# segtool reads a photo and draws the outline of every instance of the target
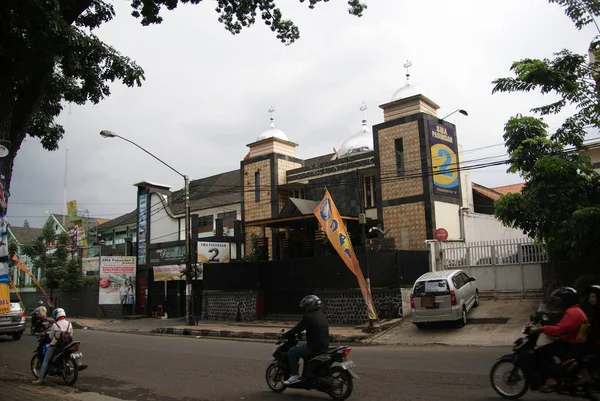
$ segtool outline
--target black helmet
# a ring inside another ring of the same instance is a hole
[[[38,305],[41,306],[45,305],[44,304],[44,303],[41,299],[39,302],[38,300]]]
[[[562,308],[566,309],[579,303],[579,298],[577,292],[574,288],[568,287],[562,287],[552,292],[551,297],[558,298],[560,299]]]
[[[593,285],[588,287],[587,292],[589,294],[593,293],[597,295],[598,296],[600,296],[600,285]]]
[[[308,312],[320,309],[322,304],[320,298],[315,295],[306,295],[301,301],[299,305],[305,312]]]

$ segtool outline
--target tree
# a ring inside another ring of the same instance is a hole
[[[509,156],[509,172],[521,174],[525,182],[522,193],[502,196],[495,204],[495,214],[505,225],[521,229],[532,238],[546,242],[551,257],[557,260],[567,258],[589,261],[600,261],[600,252],[597,245],[600,241],[600,176],[594,172],[589,159],[584,153],[586,128],[600,127],[600,105],[595,77],[599,65],[597,61],[588,62],[587,57],[565,49],[555,54],[554,60],[524,59],[511,64],[515,77],[495,79],[493,92],[526,92],[538,90],[543,94],[554,93],[560,100],[530,110],[542,118],[518,115],[510,119],[505,126],[504,140]],[[549,0],[564,7],[566,13],[573,21],[578,29],[593,22],[600,13],[600,0]],[[566,119],[556,131],[550,134],[543,117],[563,111],[566,106],[574,106],[577,111]]]
[[[23,225],[24,228],[30,228],[30,224],[27,219],[25,219]]]

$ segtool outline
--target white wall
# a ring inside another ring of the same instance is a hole
[[[93,258],[83,258],[82,261],[82,270],[84,275],[89,271],[94,271],[99,272],[99,257],[95,257]]]
[[[448,240],[455,240],[460,239],[460,225],[459,208],[461,206],[444,202],[434,201],[436,227],[434,227],[434,231],[439,228],[445,228],[448,232]]]
[[[211,237],[215,235],[214,231],[216,228],[216,221],[218,214],[228,212],[236,211],[236,220],[241,220],[241,203],[234,204],[199,210],[192,213],[201,216],[199,217],[213,215],[213,232],[201,233],[197,234],[199,238]],[[185,225],[184,227],[185,220],[184,216],[179,216],[181,224],[181,228],[179,236],[180,240],[185,240]],[[231,229],[224,235],[229,236],[233,236],[233,229]]]
[[[165,195],[152,193],[150,197],[149,207],[150,211],[149,227],[150,233],[150,244],[172,241],[177,241],[179,236],[179,227],[178,220],[171,217],[168,213],[163,204],[162,198],[166,204],[167,200]]]
[[[480,214],[478,213],[464,212],[465,238],[466,241],[485,241],[507,239],[520,239],[526,237],[521,230],[511,228],[503,226],[501,222],[492,215]]]

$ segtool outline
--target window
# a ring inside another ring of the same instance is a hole
[[[230,212],[220,213],[216,217],[223,220],[223,227],[226,229],[230,229],[234,228],[234,223],[238,214],[234,211]]]
[[[469,275],[468,277],[465,273],[460,273],[460,276],[463,280],[465,285],[469,283],[470,281]]]
[[[423,281],[416,283],[413,294],[416,297],[426,296],[427,294],[434,295],[446,294],[449,290],[447,281],[442,279],[437,280],[428,280],[427,282]]]
[[[364,186],[363,190],[364,196],[364,202],[365,208],[371,208],[375,206],[375,201],[374,196],[375,198],[374,181],[375,176],[365,176],[363,184]]]
[[[401,138],[395,140],[396,163],[396,171],[397,175],[404,175],[405,173],[405,162],[404,158],[403,139]]]
[[[290,197],[293,198],[301,199],[305,199],[305,193],[304,188],[299,189],[290,191]]]
[[[260,202],[260,172],[256,172],[255,175],[255,202]]]
[[[211,232],[213,231],[213,217],[214,216],[211,215],[207,216],[203,216],[199,217],[198,228],[198,233],[202,233]]]
[[[600,162],[595,162],[597,163],[593,163],[593,168],[596,169],[600,169]]]

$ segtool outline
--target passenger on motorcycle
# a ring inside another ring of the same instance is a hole
[[[321,309],[322,304],[320,299],[314,295],[308,295],[302,299],[299,306],[304,310],[304,315],[301,321],[293,328],[284,334],[284,337],[291,337],[306,330],[306,337],[307,343],[293,347],[288,351],[288,355],[291,374],[288,380],[284,381],[284,385],[290,385],[300,382],[301,378],[298,372],[298,363],[300,358],[304,359],[305,363],[312,357],[328,349],[329,343],[329,329],[327,319]]]
[[[44,307],[44,302],[40,300],[38,303],[38,307],[34,310],[34,315],[39,319],[41,319],[46,318],[47,312],[47,310],[45,306]]]
[[[56,348],[61,348],[72,342],[73,330],[71,323],[66,320],[66,314],[63,308],[56,308],[53,313],[53,317],[55,322],[51,327],[49,333],[50,345],[45,355],[40,371],[39,378],[32,383],[35,384],[43,384],[48,366],[54,354]]]
[[[579,305],[579,298],[576,290],[570,287],[562,287],[552,292],[551,297],[560,299],[561,306],[564,310],[564,314],[559,323],[553,326],[544,326],[537,328],[531,328],[530,333],[540,332],[559,339],[553,342],[538,348],[536,352],[538,355],[541,369],[544,377],[548,377],[546,384],[539,391],[546,392],[552,391],[557,382],[551,376],[551,372],[550,367],[554,356],[558,357],[562,360],[576,353],[575,349],[580,328],[583,324],[587,322],[587,317]]]
[[[588,308],[586,310],[589,324],[589,328],[587,336],[587,341],[585,342],[583,351],[580,356],[583,356],[592,354],[596,355],[600,354],[600,294],[600,285],[592,285],[587,289],[588,297]],[[582,371],[582,379],[580,383],[585,383],[591,380],[587,366]],[[583,365],[582,360],[579,360],[580,364]]]

